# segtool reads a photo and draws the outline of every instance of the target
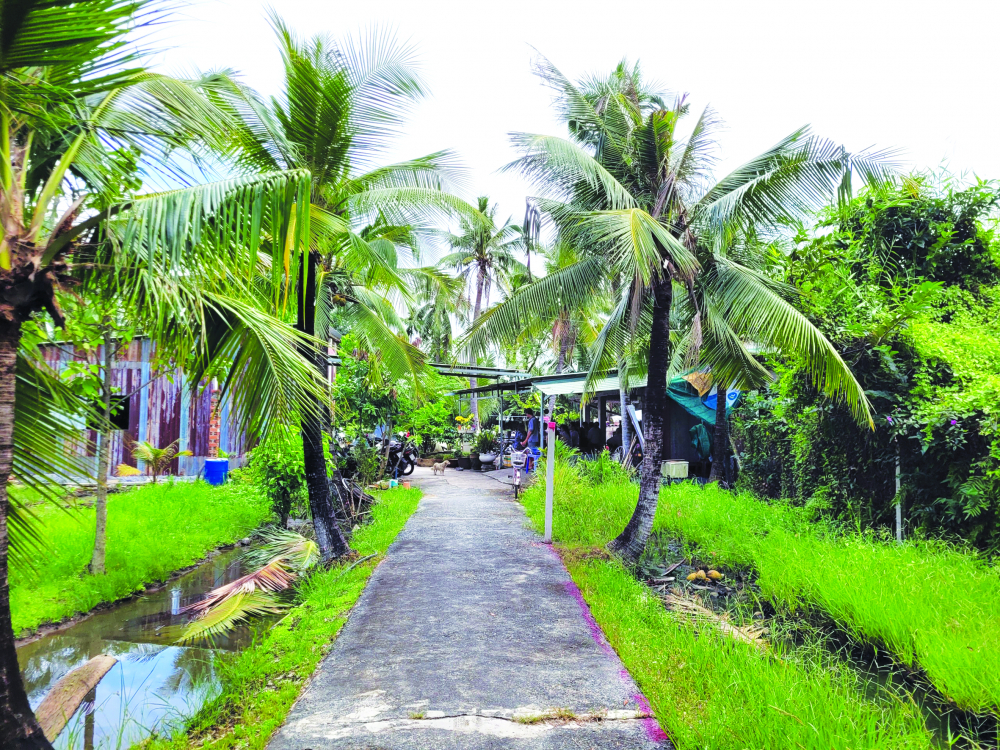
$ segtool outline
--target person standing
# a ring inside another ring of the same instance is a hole
[[[525,438],[521,445],[522,448],[539,448],[540,442],[540,434],[538,422],[533,409],[529,408],[525,412],[528,419]]]

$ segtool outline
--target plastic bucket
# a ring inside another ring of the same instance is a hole
[[[221,485],[226,481],[229,465],[228,459],[212,458],[205,459],[204,476],[205,481],[211,485]]]

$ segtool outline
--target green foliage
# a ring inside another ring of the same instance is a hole
[[[834,242],[855,244],[873,249],[884,267],[894,266],[911,276],[972,288],[1000,280],[992,245],[994,240],[992,229],[983,226],[982,219],[995,209],[1000,198],[996,185],[981,180],[963,190],[949,184],[935,185],[930,177],[920,175],[904,179],[900,186],[880,187],[857,200],[839,217],[838,236]]]
[[[735,412],[734,435],[742,463],[740,485],[771,497],[789,498],[816,514],[851,524],[886,525],[894,522],[896,455],[898,449],[909,533],[959,536],[986,550],[1000,550],[1000,432],[995,404],[1000,400],[1000,349],[994,331],[1000,311],[1000,268],[996,265],[992,214],[1000,193],[996,184],[980,182],[963,189],[920,176],[867,192],[843,209],[830,209],[813,235],[800,234],[798,247],[783,261],[786,277],[803,291],[809,316],[838,345],[879,415],[874,431],[856,428],[844,411],[819,396],[795,359],[772,363],[780,379],[768,392],[750,395]]]
[[[493,429],[481,429],[473,441],[473,448],[478,454],[494,453],[498,450],[499,444],[499,434],[497,430]]]
[[[635,471],[615,461],[608,450],[602,450],[595,459],[582,459],[578,461],[577,468],[580,473],[591,485],[596,486],[607,484],[624,484],[633,480],[636,475]]]
[[[180,750],[189,748],[263,750],[273,733],[283,722],[306,681],[327,653],[378,562],[377,558],[357,565],[346,563],[312,574],[298,589],[298,606],[267,632],[263,639],[230,658],[216,661],[222,677],[222,691],[214,700],[205,705],[189,723],[186,731],[170,739],[154,738],[145,745],[151,750]],[[396,488],[380,494],[372,510],[372,520],[354,532],[351,545],[362,557],[373,554],[383,555],[417,507],[421,494],[420,490]]]
[[[979,556],[939,542],[895,543],[888,534],[862,533],[838,534],[827,524],[808,522],[808,513],[793,506],[765,503],[748,493],[726,493],[711,485],[704,488],[684,484],[664,489],[655,528],[682,539],[699,549],[699,555],[730,567],[755,570],[761,593],[777,607],[818,611],[836,621],[844,630],[885,648],[910,669],[923,669],[929,681],[944,695],[963,709],[981,712],[1000,712],[1000,652],[992,645],[1000,628],[1000,570]]]
[[[383,453],[378,450],[376,446],[371,445],[364,438],[359,438],[350,451],[351,458],[353,459],[357,482],[364,487],[380,479],[380,471],[382,464]]]
[[[677,747],[730,749],[791,747],[825,750],[832,748],[913,749],[934,747],[916,705],[901,701],[878,701],[865,698],[866,683],[848,666],[825,654],[782,653],[780,659],[724,636],[706,624],[695,626],[666,610],[660,600],[615,561],[570,561],[568,567],[602,630],[649,701],[653,712]]]
[[[160,448],[147,441],[138,441],[132,447],[131,451],[134,458],[145,463],[152,473],[154,483],[158,481],[158,476],[163,473],[178,454],[178,446],[179,440],[175,440],[167,446]]]
[[[357,347],[358,340],[348,334],[341,342],[342,364],[337,369],[337,375],[333,390],[336,414],[335,423],[339,430],[346,432],[371,432],[376,426],[398,421],[399,415],[408,413],[414,408],[410,395],[414,389],[412,383],[398,382],[389,379],[379,355]]]
[[[270,517],[268,498],[256,489],[243,472],[234,472],[226,485],[214,488],[202,482],[167,482],[109,495],[106,574],[95,576],[83,573],[91,558],[95,532],[94,509],[80,501],[62,509],[49,504],[33,507],[45,549],[27,561],[13,560],[11,567],[11,602],[15,634],[24,635],[45,622],[55,622],[79,612],[87,612],[98,604],[115,601],[143,589],[144,585],[164,580],[174,571],[198,561],[211,549],[238,540]]]
[[[443,443],[449,447],[454,447],[458,441],[458,434],[450,399],[433,399],[425,402],[415,409],[408,415],[401,415],[402,419],[401,427],[408,430],[412,435],[418,446],[421,453],[429,453],[434,451],[437,443]]]
[[[263,490],[270,500],[273,511],[284,524],[289,516],[294,505],[305,506],[306,494],[302,438],[295,426],[284,424],[274,424],[265,441],[253,450],[250,457],[249,468],[255,484]]]
[[[923,669],[934,686],[959,706],[984,713],[1000,709],[1000,653],[992,645],[1000,626],[1000,569],[975,554],[940,542],[914,541],[900,545],[874,533],[840,532],[827,523],[810,523],[808,511],[785,503],[767,503],[748,493],[730,493],[710,484],[704,487],[687,482],[662,489],[653,530],[683,539],[699,556],[729,567],[754,570],[762,593],[777,608],[820,612],[857,637],[886,648],[912,669]],[[639,489],[632,482],[614,479],[595,486],[584,480],[581,470],[558,458],[555,477],[553,536],[559,544],[602,546],[615,536],[634,508]],[[545,489],[543,480],[528,488],[522,497],[529,516],[537,526],[544,517]]]

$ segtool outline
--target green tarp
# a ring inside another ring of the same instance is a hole
[[[696,389],[681,376],[671,380],[668,389],[668,395],[692,415],[713,426],[715,422],[716,402],[716,393],[710,393],[703,397],[699,395]],[[731,389],[727,394],[727,416],[740,397],[740,392]]]

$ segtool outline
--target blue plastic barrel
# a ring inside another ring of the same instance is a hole
[[[229,465],[228,459],[218,458],[208,458],[205,460],[204,475],[205,481],[212,485],[221,485],[226,481]]]

